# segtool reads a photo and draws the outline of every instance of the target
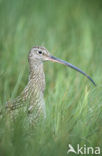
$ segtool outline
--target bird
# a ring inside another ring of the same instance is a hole
[[[85,76],[96,86],[95,82],[93,81],[91,77],[87,75],[87,74],[77,67],[68,62],[58,58],[50,54],[50,53],[45,47],[39,46],[34,46],[30,51],[28,55],[28,59],[29,67],[30,70],[29,75],[28,82],[26,86],[19,96],[12,101],[11,100],[6,103],[6,109],[10,111],[13,111],[17,109],[17,110],[22,107],[26,105],[27,102],[27,106],[26,111],[29,113],[27,114],[32,114],[34,115],[34,119],[39,118],[37,117],[41,116],[44,118],[46,118],[46,110],[44,98],[45,84],[46,86],[45,79],[45,75],[43,67],[43,63],[46,61],[49,61],[59,63],[71,68],[79,72]]]

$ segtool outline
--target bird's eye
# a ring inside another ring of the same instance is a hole
[[[39,54],[42,54],[42,51],[38,51]]]

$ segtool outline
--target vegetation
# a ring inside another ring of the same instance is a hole
[[[0,119],[0,156],[53,156],[63,156],[67,155],[68,145],[69,143],[76,148],[77,144],[95,147],[99,145],[102,150],[102,75],[102,1],[76,0],[50,0],[52,1],[44,0],[8,0],[10,1],[0,0],[0,109],[4,108],[7,100],[11,98],[12,99],[18,96],[25,86],[28,80],[29,68],[27,58],[29,50],[35,45],[44,45],[52,54],[73,64],[80,68],[93,78],[97,85],[96,88],[82,75],[62,65],[54,63],[46,62],[44,63],[46,78],[46,88],[45,95],[47,118],[43,123],[39,123],[36,127],[29,125],[26,119],[26,114],[20,112],[14,122],[9,118],[5,112]]]

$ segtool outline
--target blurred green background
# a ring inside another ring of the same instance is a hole
[[[13,124],[7,117],[0,118],[0,156],[49,156],[66,156],[69,143],[76,148],[77,144],[90,146],[94,147],[99,145],[102,150],[102,71],[102,0],[95,0],[91,1],[87,0],[34,0],[0,0],[0,104],[0,108],[4,107],[7,100],[18,96],[25,86],[27,84],[29,71],[29,67],[27,59],[29,50],[34,46],[37,45],[45,46],[52,54],[73,64],[82,69],[93,78],[97,85],[97,87],[95,87],[82,75],[62,65],[54,63],[46,62],[44,66],[46,77],[46,84],[45,99],[47,110],[47,120],[42,124],[37,126],[37,128],[24,125],[24,121],[25,115],[19,115]]]

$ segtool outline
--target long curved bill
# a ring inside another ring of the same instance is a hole
[[[53,56],[50,56],[49,59],[50,61],[55,62],[66,65],[67,66],[79,72],[85,76],[96,86],[95,82],[93,81],[91,77],[87,75],[87,74],[77,67],[71,64],[66,61],[60,59]]]

